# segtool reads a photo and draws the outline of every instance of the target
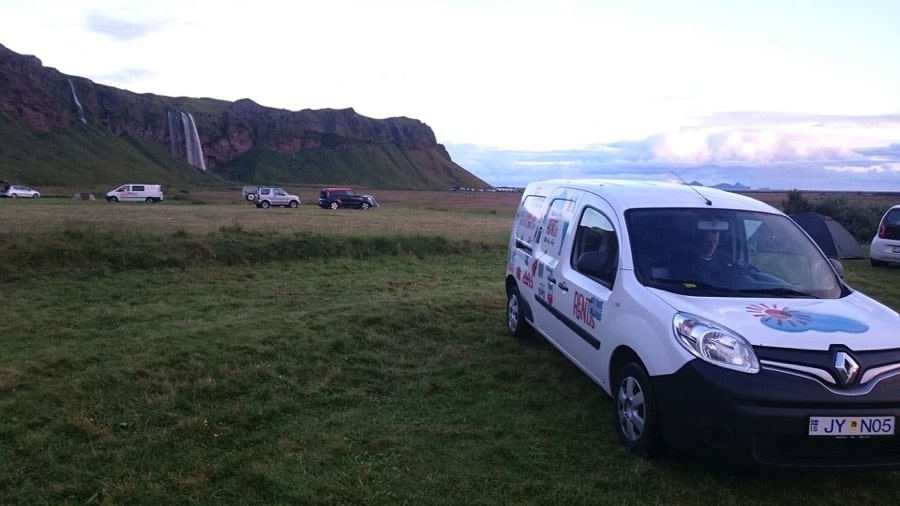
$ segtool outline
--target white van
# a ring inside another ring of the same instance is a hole
[[[164,195],[162,186],[157,184],[126,184],[106,193],[106,200],[110,202],[123,202],[136,201],[152,203],[164,200]]]
[[[710,188],[655,182],[602,180],[532,182],[525,190],[513,223],[506,270],[507,320],[510,334],[521,339],[536,330],[612,397],[615,430],[621,442],[634,453],[652,457],[666,450],[702,452],[731,461],[782,467],[900,468],[900,440],[896,426],[900,410],[900,319],[896,312],[845,284],[838,260],[829,260],[799,226],[777,209],[751,198]]]

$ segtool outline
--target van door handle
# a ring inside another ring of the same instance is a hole
[[[568,291],[568,287],[566,283],[564,281],[562,282],[557,283],[557,282],[556,278],[551,275],[547,278],[549,283],[552,284],[556,284],[558,289],[559,289],[564,292]]]

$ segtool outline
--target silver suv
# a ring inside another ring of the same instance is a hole
[[[261,208],[268,208],[272,206],[280,206],[293,208],[297,208],[301,203],[300,199],[297,195],[289,194],[279,187],[260,187],[255,199],[256,207]]]

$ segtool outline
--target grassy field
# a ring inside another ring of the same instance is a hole
[[[85,202],[48,198],[37,201],[0,201],[0,270],[7,274],[0,287],[0,414],[0,504],[658,504],[663,505],[888,504],[900,501],[900,475],[896,472],[836,473],[741,472],[675,456],[649,461],[630,456],[618,443],[611,426],[611,400],[546,343],[518,343],[505,335],[503,282],[506,237],[518,195],[379,192],[381,208],[368,211],[315,209],[306,196],[300,210],[260,209],[224,196],[174,200],[158,205]],[[900,308],[900,268],[874,269],[864,260],[845,261],[846,280],[896,309]],[[305,249],[269,257],[254,249],[253,244],[286,244]]]
[[[153,205],[142,203],[109,203],[104,200],[76,201],[68,198],[18,199],[0,199],[0,234],[18,235],[51,232],[68,229],[140,230],[156,233],[188,232],[193,234],[213,232],[223,227],[240,228],[256,232],[303,233],[320,231],[345,235],[382,235],[387,233],[440,235],[453,239],[505,241],[520,194],[511,193],[417,191],[406,192],[386,190],[373,192],[382,208],[366,211],[346,209],[335,212],[319,209],[315,204],[318,193],[314,188],[286,188],[301,197],[302,204],[298,209],[272,208],[264,210],[242,200],[239,187],[234,192],[199,191],[167,197],[167,201]]]

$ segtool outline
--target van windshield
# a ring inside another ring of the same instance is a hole
[[[625,216],[636,275],[641,284],[665,290],[699,296],[759,297],[788,298],[838,298],[848,293],[828,260],[798,226],[786,216],[748,211],[695,208],[676,209],[644,208],[628,210]]]

